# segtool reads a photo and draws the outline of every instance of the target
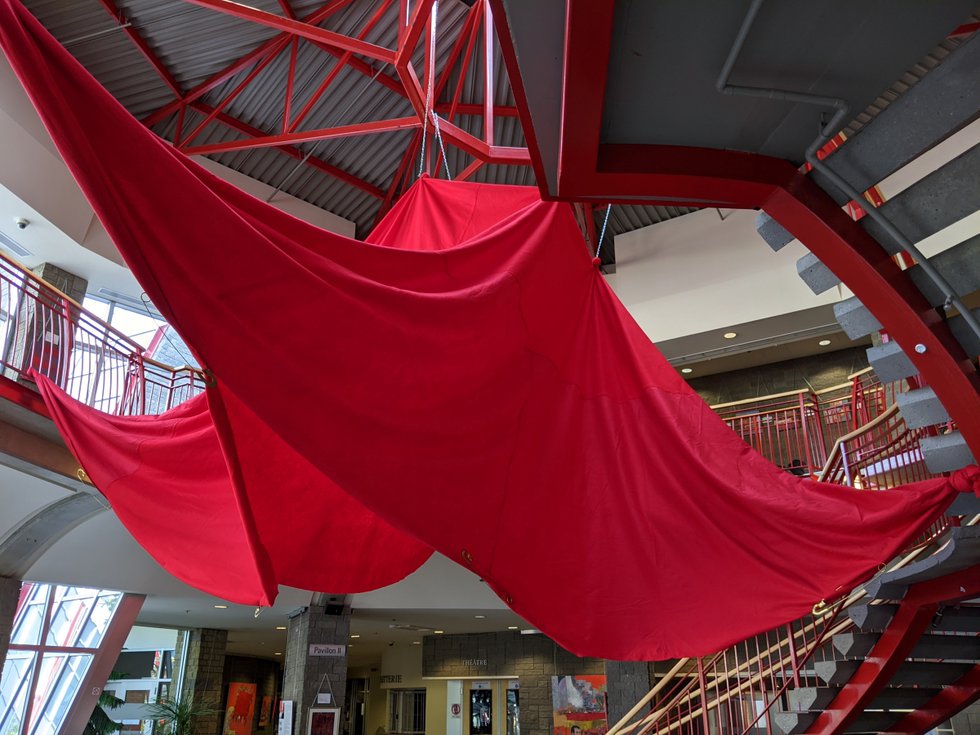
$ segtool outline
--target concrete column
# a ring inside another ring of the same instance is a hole
[[[651,688],[649,668],[647,662],[623,662],[607,660],[604,665],[607,679],[607,716],[609,728],[617,723]]]
[[[21,580],[7,577],[0,577],[0,676],[2,676],[3,663],[6,657],[12,631],[13,621],[20,593]]]
[[[188,637],[187,654],[184,664],[184,677],[181,689],[181,698],[185,701],[214,709],[216,713],[199,719],[196,729],[197,735],[219,735],[223,721],[223,714],[220,710],[223,701],[224,689],[224,668],[228,631],[213,629],[193,629],[185,633]]]
[[[338,604],[311,604],[304,612],[291,618],[289,624],[282,699],[294,701],[294,734],[306,732],[310,706],[315,706],[317,693],[332,693],[331,704],[322,706],[343,709],[346,692],[347,668],[346,647],[344,656],[310,655],[310,647],[314,644],[326,646],[344,646],[348,645],[350,626],[350,607]]]
[[[72,337],[66,325],[59,320],[51,321],[50,314],[38,304],[60,311],[62,307],[49,296],[42,296],[36,287],[27,287],[17,306],[17,330],[8,337],[8,343],[3,347],[8,363],[19,367],[20,372],[26,374],[32,367],[59,383],[66,376],[69,357],[68,351],[72,348]],[[44,263],[31,270],[36,276],[80,303],[84,298],[88,284],[87,280],[49,263]],[[7,370],[4,375],[13,379],[19,379],[17,371]]]

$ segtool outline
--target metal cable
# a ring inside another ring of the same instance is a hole
[[[611,211],[611,203],[608,204],[596,249],[595,258],[600,258],[600,254]]]

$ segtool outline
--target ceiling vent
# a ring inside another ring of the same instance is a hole
[[[19,257],[24,258],[30,257],[34,254],[25,248],[13,238],[0,230],[0,246]]]

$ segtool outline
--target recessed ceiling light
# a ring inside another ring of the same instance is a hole
[[[831,340],[827,339],[823,339],[818,342],[819,347],[820,346],[827,346],[831,344]]]
[[[351,633],[350,638],[355,639],[360,638],[360,635],[358,634],[352,634]]]
[[[477,619],[484,619],[487,617],[484,615],[478,614],[474,616],[476,620]]]
[[[438,629],[433,631],[434,634],[444,634],[445,631],[443,630],[438,630]]]
[[[682,374],[689,374],[693,372],[693,368],[686,367],[681,369]]]
[[[412,641],[412,645],[421,645],[421,642],[419,641]]]
[[[518,630],[519,628],[519,626],[508,626],[507,630]]]
[[[728,332],[723,334],[724,339],[733,339],[737,337],[738,336],[736,332]]]
[[[213,607],[216,609],[227,609],[228,607],[227,605],[221,604],[215,604]]]
[[[274,655],[277,656],[281,656],[282,654],[282,652],[275,652]]]
[[[285,626],[276,626],[275,630],[287,630],[287,627]]]

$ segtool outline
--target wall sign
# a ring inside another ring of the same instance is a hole
[[[309,649],[309,656],[321,656],[342,657],[346,655],[346,650],[347,646],[342,644],[310,644]]]

